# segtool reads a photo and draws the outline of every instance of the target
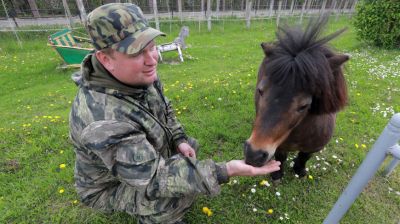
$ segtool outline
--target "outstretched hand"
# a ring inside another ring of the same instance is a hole
[[[280,164],[282,164],[278,161],[272,160],[260,167],[255,167],[247,164],[242,160],[232,160],[228,162],[227,162],[226,166],[227,168],[228,176],[253,176],[264,175],[280,170]]]
[[[179,145],[177,151],[183,155],[183,156],[187,157],[191,157],[196,158],[196,153],[194,149],[187,143],[182,143],[180,144]]]

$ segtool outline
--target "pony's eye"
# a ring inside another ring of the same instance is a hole
[[[297,110],[297,112],[301,113],[305,111],[308,107],[308,104],[300,106]]]
[[[262,96],[263,94],[263,90],[259,88],[257,90],[259,95]]]

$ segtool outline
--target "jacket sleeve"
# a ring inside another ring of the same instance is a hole
[[[165,159],[159,155],[147,140],[145,135],[141,132],[139,128],[127,122],[111,121],[97,121],[85,128],[82,133],[82,144],[100,158],[111,173],[122,182],[127,184],[140,190],[146,191],[147,195],[150,199],[155,199],[161,197],[179,197],[183,195],[203,194],[210,195],[215,195],[219,193],[220,189],[219,183],[227,182],[226,168],[225,163],[217,164],[211,160],[207,160],[201,161],[184,157],[178,155]]]
[[[175,114],[171,103],[168,98],[164,96],[162,83],[160,81],[156,81],[158,82],[155,82],[156,87],[161,93],[162,94],[166,104],[166,108],[167,124],[168,128],[171,130],[174,143],[174,147],[177,148],[177,147],[180,143],[185,142],[187,141],[187,137],[182,126],[178,120],[177,119]]]

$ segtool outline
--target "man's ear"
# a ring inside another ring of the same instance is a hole
[[[110,61],[112,60],[111,56],[110,56],[105,53],[101,51],[96,51],[95,55],[98,61],[110,72],[114,70],[114,64]]]

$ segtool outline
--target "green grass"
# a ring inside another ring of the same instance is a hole
[[[60,57],[46,43],[46,33],[20,33],[24,49],[19,47],[12,34],[4,33],[0,35],[0,223],[136,223],[135,219],[123,213],[105,214],[94,211],[76,202],[78,198],[73,185],[74,152],[68,138],[68,117],[70,106],[77,89],[70,79],[71,70],[60,70],[56,67],[61,64]],[[309,161],[311,179],[294,177],[287,164],[286,175],[280,185],[267,187],[258,186],[260,181],[270,177],[232,178],[231,183],[223,185],[221,195],[214,198],[200,197],[186,216],[189,223],[321,223],[333,205],[394,112],[400,112],[400,61],[399,50],[384,50],[367,46],[358,41],[348,18],[343,18],[328,25],[328,33],[346,26],[350,27],[346,33],[332,42],[337,51],[352,54],[352,59],[347,63],[346,73],[351,101],[347,108],[339,114],[335,135],[324,151]],[[202,159],[213,158],[216,162],[242,158],[242,144],[249,137],[254,117],[253,92],[258,68],[263,56],[260,46],[260,42],[274,40],[275,25],[268,21],[253,21],[251,28],[247,30],[244,22],[214,22],[212,32],[206,32],[206,23],[190,22],[182,23],[190,27],[190,35],[186,40],[189,48],[184,51],[185,62],[179,64],[176,52],[170,52],[163,55],[166,62],[159,65],[159,76],[163,80],[167,96],[172,100],[178,117],[188,134],[198,139],[202,146],[198,157]],[[341,223],[398,223],[400,211],[400,180],[400,171],[398,167],[389,178],[383,177],[381,169],[353,205]],[[182,24],[165,23],[160,28],[169,34],[167,38],[158,38],[159,43],[172,41],[177,35]],[[200,211],[205,206],[213,210],[213,215],[209,218]],[[265,211],[271,208],[275,211],[268,216]],[[66,168],[60,169],[59,164],[66,164]],[[251,193],[252,188],[256,189],[256,193]],[[64,189],[64,193],[59,193],[59,189]]]

